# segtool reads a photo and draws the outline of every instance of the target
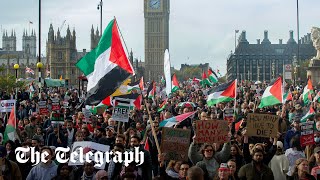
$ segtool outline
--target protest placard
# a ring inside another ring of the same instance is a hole
[[[129,118],[130,106],[130,100],[127,101],[122,99],[122,100],[115,98],[115,102],[113,111],[112,115],[112,119],[116,121],[124,122],[128,122]]]
[[[54,111],[60,110],[60,102],[58,98],[54,98],[56,99],[52,99],[52,109],[51,107],[52,111]]]
[[[79,142],[74,142],[72,147],[72,151],[70,152],[77,152],[78,154],[79,155],[75,157],[74,162],[70,161],[69,161],[68,165],[71,166],[79,165],[83,165],[85,161],[85,157],[87,153],[91,151],[93,155],[96,151],[99,151],[103,153],[109,151],[110,147],[111,146],[95,143],[96,142],[86,141],[81,141]],[[98,169],[104,169],[106,164],[106,162],[105,160],[101,167],[95,167]],[[90,160],[95,161],[94,157],[92,155]],[[106,159],[105,157],[102,159]],[[81,151],[83,152],[80,152]],[[81,158],[83,159],[80,159]]]
[[[45,115],[49,114],[48,110],[47,103],[46,101],[40,101],[38,102],[39,110],[39,114],[41,115]]]
[[[85,122],[88,122],[89,121],[92,114],[90,110],[85,108],[82,108],[82,113],[83,113],[85,118]]]
[[[269,138],[270,137],[274,138],[275,137],[277,136],[278,130],[278,121],[279,117],[275,115],[265,114],[263,114],[249,113],[247,117],[247,132],[248,136],[265,137]]]
[[[13,106],[14,108],[16,101],[16,100],[0,100],[0,112],[11,112]]]
[[[182,160],[187,161],[188,159],[188,151],[190,143],[191,130],[180,129],[176,128],[170,128],[164,127],[162,131],[162,135],[161,150],[162,153],[165,153],[165,159],[172,160]]]
[[[63,124],[64,122],[64,115],[62,113],[58,113],[52,112],[51,115],[51,123],[54,124],[58,123]]]
[[[228,142],[229,140],[228,134],[229,132],[228,122],[227,121],[217,120],[198,120],[200,121],[196,121],[196,136],[195,141],[198,143],[221,143]]]
[[[300,142],[301,146],[303,147],[309,145],[315,144],[314,137],[314,121],[310,121],[308,122],[302,123],[300,126],[301,131]]]
[[[224,120],[228,122],[228,124],[231,124],[234,120],[234,108],[225,108],[223,112],[224,112],[223,117],[224,115]]]

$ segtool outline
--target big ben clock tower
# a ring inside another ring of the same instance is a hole
[[[159,81],[162,74],[163,76],[164,53],[165,49],[169,49],[169,15],[170,7],[169,0],[144,0],[144,5],[145,27],[145,73],[144,73],[146,81],[153,81],[151,80]]]

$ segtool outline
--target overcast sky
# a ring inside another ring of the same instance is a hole
[[[170,33],[169,37],[170,41],[170,51],[171,61],[175,68],[180,68],[181,63],[195,64],[209,62],[213,69],[220,69],[221,73],[226,73],[226,58],[234,48],[235,30],[247,30],[247,38],[250,43],[256,43],[256,39],[263,39],[263,34],[264,30],[269,30],[269,38],[272,43],[278,43],[278,39],[282,39],[286,42],[289,35],[289,30],[294,30],[296,40],[296,0],[171,0],[170,5]],[[90,48],[90,31],[92,24],[96,29],[100,24],[100,13],[97,9],[100,0],[42,0],[42,31],[41,35],[42,49],[42,53],[45,54],[45,44],[50,23],[52,23],[55,31],[56,32],[66,19],[66,23],[63,27],[61,33],[64,37],[68,24],[71,30],[75,27],[77,39],[77,47],[78,51]],[[143,0],[103,0],[103,27],[105,28],[108,23],[114,16],[116,17],[128,49],[132,49],[135,57],[144,60],[144,25]],[[23,29],[29,29],[29,21],[34,22],[30,26],[30,28],[36,29],[38,38],[38,0],[1,0],[0,12],[1,38],[3,30],[8,30],[15,29],[17,36],[17,49],[22,50],[22,40]],[[310,32],[312,26],[320,26],[320,18],[319,14],[320,0],[300,0],[299,4],[300,16],[300,37]],[[0,45],[2,48],[2,40]]]

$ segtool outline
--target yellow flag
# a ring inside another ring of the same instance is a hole
[[[114,96],[119,96],[123,95],[130,94],[130,92],[128,92],[128,84],[132,83],[131,82],[131,79],[129,78],[125,80],[122,84],[111,96],[116,97]]]

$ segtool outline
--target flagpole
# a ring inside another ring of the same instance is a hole
[[[236,120],[236,105],[237,91],[237,79],[235,79],[236,83],[235,81],[235,93],[234,106],[234,123]]]
[[[155,130],[153,126],[153,123],[151,115],[149,109],[147,105],[147,102],[145,98],[144,100],[145,106],[147,110],[149,118],[151,128],[153,136],[155,140],[156,145],[158,152],[158,154],[161,154],[161,152],[159,144]]]

